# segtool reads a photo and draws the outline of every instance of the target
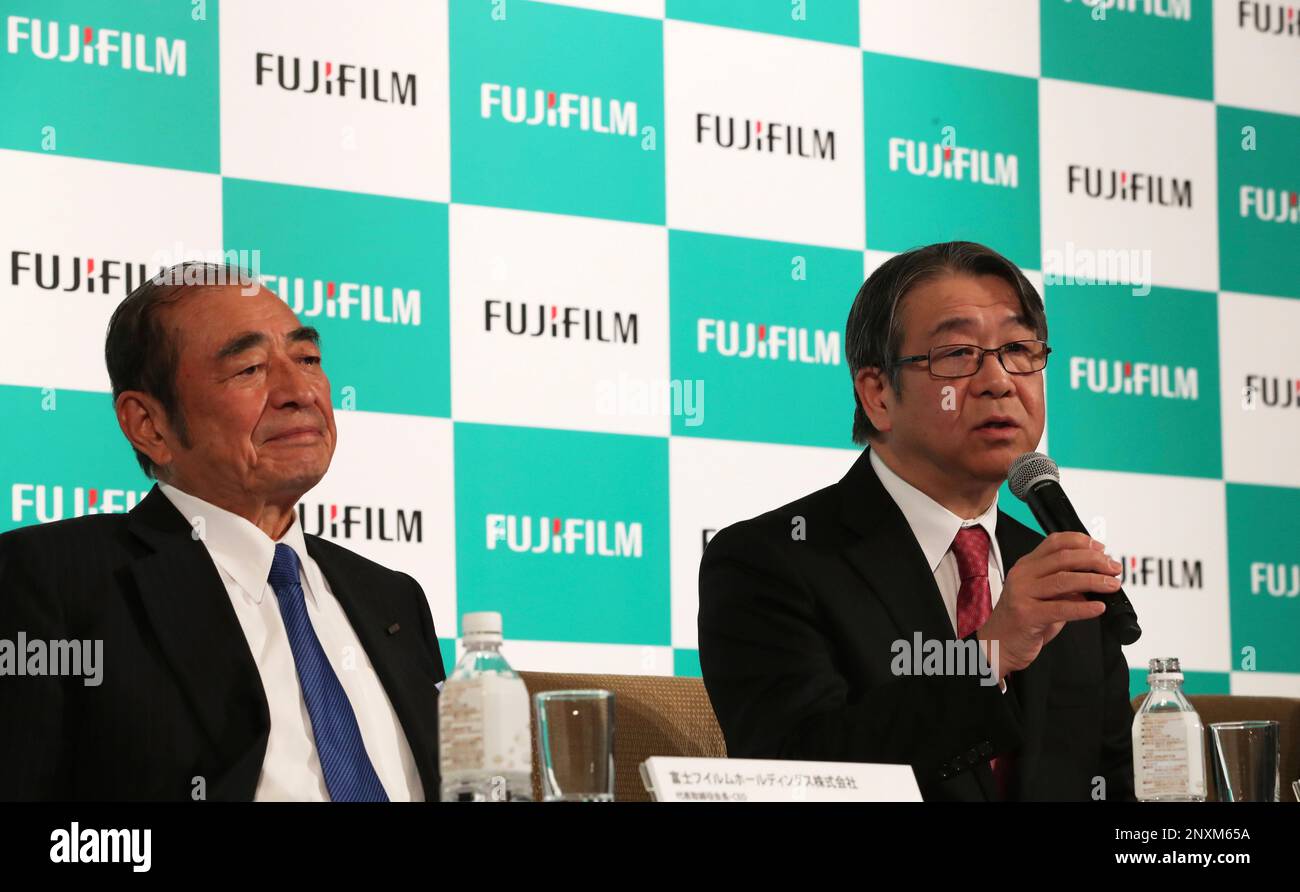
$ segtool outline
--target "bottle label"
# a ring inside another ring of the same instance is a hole
[[[474,678],[448,680],[439,699],[440,738],[439,743],[441,771],[445,778],[460,774],[531,773],[531,738],[529,701],[526,686],[521,679],[485,674]]]
[[[1194,713],[1172,711],[1140,713],[1135,719],[1135,795],[1140,800],[1205,796],[1205,787],[1201,737],[1199,723]]]

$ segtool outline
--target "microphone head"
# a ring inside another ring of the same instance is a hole
[[[1008,472],[1008,482],[1011,493],[1024,502],[1034,486],[1045,479],[1059,483],[1060,476],[1057,464],[1044,454],[1037,452],[1028,452],[1017,457],[1012,463]]]

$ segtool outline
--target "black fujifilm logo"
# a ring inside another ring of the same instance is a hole
[[[1068,168],[1068,193],[1073,194],[1080,192],[1088,197],[1109,201],[1115,200],[1159,205],[1167,207],[1192,208],[1192,180],[1135,172],[1072,164]]]
[[[9,285],[16,287],[30,284],[47,291],[78,292],[109,295],[113,291],[124,297],[149,278],[145,264],[93,257],[66,257],[60,254],[14,250],[10,252]]]
[[[1248,374],[1245,378],[1244,403],[1247,408],[1254,408],[1261,404],[1270,408],[1291,408],[1300,407],[1300,379],[1288,379],[1283,377]]]
[[[485,331],[503,330],[512,335],[580,340],[633,345],[638,344],[637,314],[614,311],[607,315],[605,310],[553,305],[519,303],[499,300],[486,300],[484,304],[485,314]]]
[[[321,536],[334,540],[362,539],[370,541],[422,543],[422,511],[357,505],[317,504],[313,512],[305,503],[298,503],[299,522],[305,534]],[[315,519],[315,529],[310,528],[308,518]]]
[[[1120,584],[1171,589],[1203,589],[1202,562],[1198,559],[1190,560],[1148,555],[1138,556],[1126,556],[1120,555],[1115,558],[1124,567],[1120,576]]]
[[[1238,0],[1238,29],[1251,28],[1260,34],[1283,35],[1293,37],[1300,36],[1300,13],[1295,6],[1273,3],[1253,2],[1253,0]]]
[[[309,60],[264,52],[256,52],[256,84],[263,87],[269,80],[284,90],[309,94],[317,93],[344,98],[352,97],[375,102],[417,106],[416,75],[345,63],[335,64],[329,61]]]
[[[697,144],[703,144],[707,139],[720,148],[761,152],[819,160],[835,161],[835,132],[831,130],[823,131],[815,127],[807,131],[802,125],[793,125],[705,113],[696,113],[696,130]]]

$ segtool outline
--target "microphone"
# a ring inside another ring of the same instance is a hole
[[[1008,482],[1012,493],[1027,504],[1046,534],[1071,531],[1089,534],[1060,486],[1058,466],[1052,459],[1038,452],[1029,452],[1021,455],[1013,461],[1008,472]],[[1087,593],[1087,599],[1105,601],[1107,608],[1101,619],[1103,629],[1112,635],[1123,645],[1132,644],[1140,638],[1141,632],[1133,606],[1121,588],[1109,596],[1093,592]]]

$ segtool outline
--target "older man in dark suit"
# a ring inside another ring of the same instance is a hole
[[[917,249],[887,260],[863,285],[848,318],[846,346],[855,394],[854,440],[868,446],[842,481],[773,511],[724,529],[708,544],[700,570],[699,646],[702,674],[732,757],[909,763],[928,800],[1131,799],[1133,794],[1128,668],[1118,642],[1101,631],[1105,600],[1087,600],[1087,593],[1113,594],[1121,567],[1084,533],[1058,533],[1044,538],[997,508],[997,492],[1014,458],[1037,447],[1043,431],[1047,326],[1041,297],[1014,264],[985,246],[958,241]]]
[[[444,674],[429,608],[419,583],[318,537],[303,535],[294,506],[326,473],[335,449],[336,429],[318,335],[273,294],[225,267],[185,264],[144,283],[118,306],[108,326],[106,356],[118,423],[156,487],[129,514],[86,516],[0,535],[0,639],[48,642],[103,641],[99,683],[41,672],[0,678],[0,799],[156,800],[175,799],[409,800],[438,797],[437,700]]]

